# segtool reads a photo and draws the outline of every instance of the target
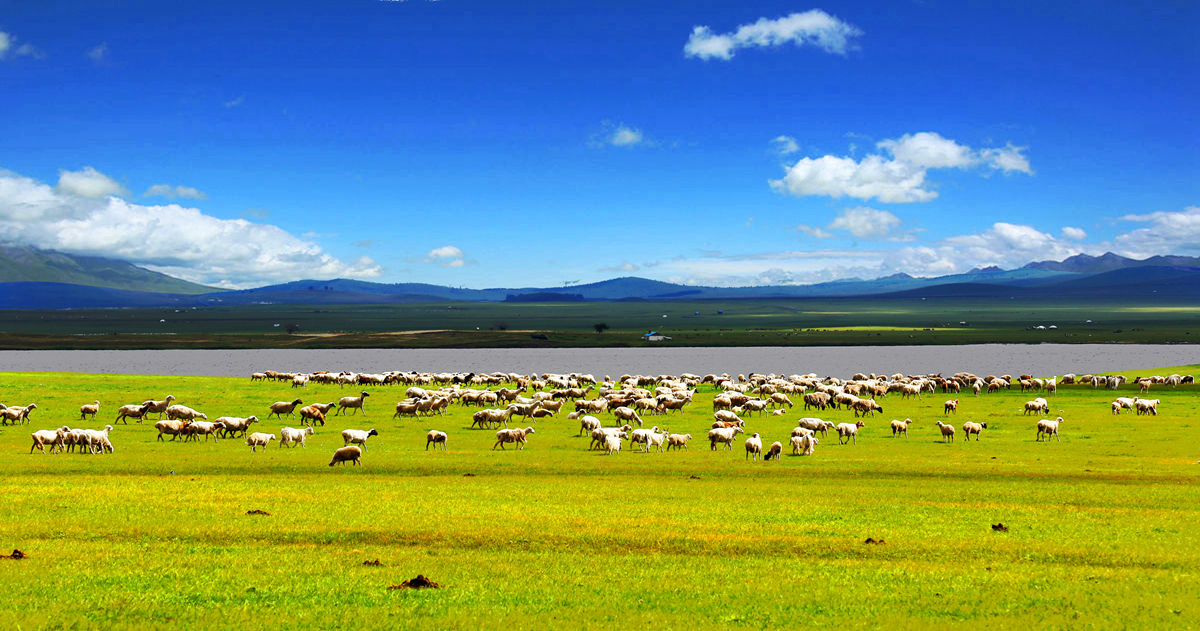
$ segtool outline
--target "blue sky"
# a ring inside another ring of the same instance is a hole
[[[0,235],[42,247],[122,258],[192,280],[232,287],[336,276],[474,287],[561,284],[628,275],[702,284],[805,283],[850,276],[930,275],[1111,250],[1138,258],[1160,253],[1200,254],[1200,127],[1197,115],[1200,8],[1193,4],[1039,3],[1013,8],[974,2],[663,2],[588,3],[409,0],[313,3],[122,4],[10,2],[0,18]]]

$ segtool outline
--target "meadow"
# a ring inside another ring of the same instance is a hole
[[[646,417],[647,423],[695,436],[686,453],[589,452],[575,420],[543,419],[525,450],[492,450],[494,432],[469,429],[472,409],[453,405],[443,417],[389,420],[402,388],[368,387],[367,418],[331,416],[304,447],[252,453],[240,439],[201,443],[158,442],[151,422],[116,426],[113,455],[29,454],[29,431],[60,426],[104,427],[119,405],[169,395],[208,414],[263,417],[251,430],[274,432],[295,421],[265,420],[267,404],[277,400],[334,401],[352,390],[313,384],[304,389],[246,379],[13,372],[0,374],[0,402],[38,405],[28,425],[0,427],[0,552],[19,548],[28,558],[0,562],[0,628],[284,627],[427,628],[605,628],[650,625],[663,628],[894,627],[1182,628],[1200,626],[1200,468],[1200,399],[1195,386],[1155,387],[1149,396],[1163,399],[1158,417],[1111,416],[1112,391],[1065,385],[1051,399],[1051,414],[1065,417],[1061,441],[1039,444],[1019,390],[959,398],[959,442],[944,444],[935,425],[948,394],[903,400],[896,393],[881,401],[886,413],[867,418],[856,445],[839,445],[835,435],[822,439],[813,456],[747,462],[740,437],[731,451],[709,451],[712,389],[701,390],[683,415]],[[782,417],[753,416],[747,430],[785,443],[796,418],[813,415],[837,422],[852,420],[850,411],[803,412],[799,405]],[[346,428],[376,428],[360,467],[326,467]],[[419,573],[443,585],[441,589],[388,589]],[[449,432],[448,452],[424,451],[429,428]],[[980,441],[961,442],[961,424],[969,420],[989,423]],[[78,406],[98,398],[103,404],[98,420],[79,422]],[[888,420],[913,417],[909,437],[891,438]],[[1197,373],[1198,365],[1139,374]]]
[[[1198,305],[1180,301],[1139,302],[1135,305],[1098,301],[994,300],[964,298],[896,299],[815,298],[793,299],[560,303],[500,303],[454,302],[337,306],[265,305],[226,307],[136,309],[0,310],[0,349],[308,348],[561,347],[645,346],[640,335],[654,329],[674,338],[667,344],[693,346],[966,344],[971,343],[1196,343]],[[601,334],[594,329],[599,323],[608,326]]]

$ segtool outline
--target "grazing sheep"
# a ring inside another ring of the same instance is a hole
[[[591,441],[589,445],[589,451],[593,449],[602,449],[604,445],[607,436],[620,433],[625,434],[624,438],[632,431],[632,427],[627,424],[618,428],[598,428],[592,431],[591,436]]]
[[[839,437],[839,444],[844,444],[844,439],[848,437],[852,439],[853,443],[856,444],[856,439],[859,429],[865,426],[864,421],[859,421],[853,424],[849,423],[839,423],[836,427]]]
[[[883,408],[872,399],[856,399],[849,404],[855,416],[865,416],[869,414],[873,415],[877,411],[883,413]]]
[[[151,406],[144,404],[132,404],[123,406],[118,410],[118,414],[113,423],[124,420],[125,424],[128,424],[127,418],[133,418],[140,424],[146,415],[150,410]]]
[[[983,429],[987,429],[987,423],[965,422],[962,428],[964,432],[965,442],[969,442],[971,436],[975,434],[978,443]]]
[[[1160,402],[1160,399],[1137,399],[1135,402],[1136,414],[1140,415],[1144,414],[1157,415],[1157,406]]]
[[[718,443],[724,444],[727,450],[732,450],[732,443],[737,434],[743,433],[742,427],[735,427],[711,429],[708,433],[708,437],[710,441],[710,450],[716,450]]]
[[[616,408],[613,412],[614,416],[617,420],[626,422],[635,421],[639,427],[643,425],[643,421],[638,415],[636,411],[628,407],[621,406]]]
[[[535,433],[534,427],[527,427],[525,428],[503,429],[496,432],[497,440],[493,447],[493,451],[498,446],[505,451],[504,445],[508,443],[515,443],[518,449],[523,449],[526,443],[528,435]]]
[[[607,455],[612,455],[620,452],[623,445],[623,439],[628,435],[624,432],[620,432],[613,434],[606,434],[603,438],[603,443],[602,447],[605,451]]]
[[[1043,398],[1039,397],[1027,402],[1024,405],[1024,414],[1049,412],[1049,408],[1048,401]]]
[[[192,420],[201,419],[208,420],[205,414],[183,405],[172,405],[166,409],[166,415],[169,420]]]
[[[246,444],[251,447],[253,453],[259,445],[265,450],[270,442],[277,437],[272,433],[261,433],[257,432],[249,435],[246,440]]]
[[[1037,427],[1037,441],[1042,441],[1044,435],[1048,443],[1050,435],[1061,441],[1059,434],[1059,426],[1065,420],[1060,416],[1053,421],[1046,419],[1039,420]]]
[[[157,439],[159,441],[163,441],[163,435],[172,435],[172,441],[176,440],[183,433],[185,428],[192,421],[188,420],[162,420],[155,423],[155,428],[159,433]]]
[[[325,413],[314,405],[309,405],[298,410],[302,425],[314,426],[319,422],[323,427],[325,424]]]
[[[944,406],[944,414],[956,413],[959,400],[949,400],[945,401]]]
[[[85,440],[84,444],[89,448],[89,453],[93,454],[98,453],[113,453],[113,446],[108,437],[108,433],[113,430],[112,425],[106,425],[104,429],[100,430],[94,430],[88,429],[82,430]]]
[[[907,432],[908,426],[912,423],[912,419],[907,418],[902,421],[893,419],[891,423],[892,434],[893,438],[902,433],[907,439]]]
[[[329,465],[331,467],[335,464],[339,463],[343,465],[348,461],[352,462],[354,466],[362,465],[360,461],[363,452],[358,446],[345,446],[335,451]]]
[[[245,436],[250,425],[259,421],[256,416],[251,416],[246,418],[234,417],[219,417],[214,421],[223,424],[222,437],[235,437],[239,434]]]
[[[143,405],[149,406],[148,413],[158,413],[158,419],[161,420],[164,413],[175,399],[174,395],[169,395],[163,400],[158,401],[154,400],[148,400],[143,402]]]
[[[366,441],[370,436],[379,435],[375,429],[366,430],[346,429],[341,432],[345,445],[356,444],[362,445],[363,450],[366,451]]]
[[[346,409],[351,409],[355,411],[361,410],[365,417],[365,410],[364,401],[366,397],[371,396],[365,391],[361,391],[359,396],[353,397],[342,397],[339,401],[337,415],[343,415]]]
[[[45,445],[51,445],[51,454],[62,447],[65,433],[71,430],[65,426],[54,430],[41,430],[31,433],[32,443],[30,454],[32,454],[34,449],[38,449],[45,455]]]
[[[446,450],[446,445],[448,436],[445,432],[434,430],[430,430],[427,435],[426,451],[429,449],[430,444],[434,444],[434,449],[436,450],[440,447],[443,451]]]
[[[290,445],[294,448],[297,444],[306,448],[306,437],[315,433],[312,427],[295,428],[289,427],[285,427],[280,429],[280,446],[286,446]]]
[[[804,435],[800,436],[792,436],[791,441],[793,455],[802,455],[806,456],[811,455],[814,451],[815,445],[819,442],[818,438],[812,435]]]
[[[671,448],[689,450],[688,443],[692,437],[690,434],[669,434],[667,437],[667,445],[666,450],[671,450]]]
[[[747,438],[745,442],[746,456],[748,460],[753,455],[754,460],[758,459],[762,452],[762,441],[759,433],[754,433],[751,437]]]
[[[953,442],[955,435],[955,428],[951,425],[946,424],[939,420],[936,423],[940,430],[943,437],[943,442]]]
[[[778,441],[774,441],[768,449],[764,457],[764,462],[769,461],[773,459],[778,460],[782,451],[782,443]]]
[[[100,401],[96,400],[93,404],[82,405],[80,408],[81,416],[81,420],[85,420],[89,415],[94,420],[97,413],[98,413],[100,406]]]
[[[580,420],[580,430],[577,436],[580,435],[590,434],[594,430],[602,427],[601,421],[596,417],[588,415],[582,417]]]
[[[498,427],[503,424],[507,429],[507,421],[511,415],[511,411],[507,409],[484,409],[473,414],[473,420],[472,427],[478,426],[481,429],[488,427]]]
[[[218,429],[223,429],[224,424],[222,423],[203,421],[192,421],[182,432],[185,438],[185,442],[190,441],[198,441],[198,436],[204,435],[207,443],[211,436],[214,441],[220,440],[216,433]]]
[[[820,432],[823,436],[827,436],[827,432],[835,428],[835,424],[829,421],[825,421],[818,418],[807,417],[797,420],[797,426],[809,429],[815,432]]]
[[[284,414],[290,417],[294,417],[294,410],[296,406],[302,404],[302,399],[297,399],[291,402],[279,401],[269,405],[270,412],[268,418],[273,415],[281,419]]]

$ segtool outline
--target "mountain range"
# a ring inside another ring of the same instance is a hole
[[[809,285],[718,287],[684,285],[634,277],[622,277],[594,283],[547,288],[540,287],[469,289],[418,283],[389,284],[343,279],[298,281],[244,290],[228,291],[191,283],[114,259],[66,254],[23,246],[0,246],[0,307],[11,309],[42,309],[279,304],[385,304],[440,301],[545,302],[664,300],[808,298],[818,297],[931,298],[1088,298],[1101,300],[1138,298],[1181,299],[1200,298],[1200,257],[1157,256],[1139,260],[1108,253],[1099,256],[1077,255],[1061,261],[1038,261],[1011,271],[990,266],[965,273],[923,279],[900,273],[870,280],[848,279]]]

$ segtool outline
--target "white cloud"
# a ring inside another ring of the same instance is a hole
[[[158,184],[150,186],[142,196],[149,197],[161,196],[170,199],[180,198],[197,199],[203,200],[208,198],[207,194],[193,187],[178,185],[174,186],[167,184]]]
[[[620,265],[601,267],[597,271],[604,273],[629,273],[638,271],[641,267],[628,261],[623,261]]]
[[[863,207],[844,209],[829,225],[830,229],[844,230],[856,237],[868,239],[883,239],[891,236],[894,230],[900,226],[902,222],[900,218],[889,211]]]
[[[425,262],[432,263],[445,267],[456,268],[465,266],[464,252],[458,247],[451,245],[447,245],[430,250],[425,257]]]
[[[245,100],[245,95],[241,95],[231,100],[224,102],[223,105],[226,109],[237,107],[243,104]]]
[[[1121,220],[1126,222],[1145,223],[1150,225],[1117,236],[1113,241],[1113,251],[1120,254],[1142,258],[1159,254],[1171,253],[1196,255],[1200,253],[1200,206],[1190,206],[1181,211],[1175,212],[1159,211],[1146,214],[1133,214],[1122,216]]]
[[[779,155],[787,155],[799,152],[800,148],[795,138],[785,135],[780,135],[771,141],[774,151]]]
[[[37,58],[41,58],[44,56],[40,50],[32,45],[27,43],[17,45],[18,38],[10,33],[0,31],[0,59],[4,59],[11,54],[14,57],[27,56]]]
[[[107,58],[108,50],[108,44],[104,42],[87,51],[86,55],[94,62],[98,64],[102,63]]]
[[[818,9],[814,9],[801,13],[795,13],[776,19],[761,18],[754,23],[741,25],[732,33],[716,34],[707,26],[695,26],[684,48],[685,56],[706,59],[730,60],[738,49],[753,47],[772,47],[794,42],[796,46],[812,45],[829,53],[844,54],[855,46],[853,39],[862,34],[859,29]]]
[[[643,141],[643,134],[641,130],[621,125],[610,135],[609,142],[614,146],[631,146],[639,144]]]
[[[887,203],[928,202],[939,195],[926,184],[927,170],[943,168],[964,169],[981,166],[1006,172],[1015,171],[1033,175],[1023,148],[1009,144],[1002,148],[991,148],[977,151],[932,132],[919,132],[881,141],[876,144],[881,153],[867,155],[861,159],[828,155],[817,158],[803,157],[787,169],[783,178],[769,181],[771,188],[778,193],[796,196],[822,195],[837,198],[847,196],[862,199],[875,199]]]
[[[370,278],[380,276],[383,270],[367,256],[348,263],[328,255],[316,244],[297,237],[276,226],[249,222],[243,219],[225,220],[206,215],[201,210],[173,204],[150,206],[131,203],[103,190],[112,189],[112,180],[88,167],[61,180],[56,188],[12,172],[0,170],[0,232],[8,238],[42,248],[121,259],[191,281],[227,287],[243,287],[308,278]]]
[[[73,171],[61,170],[57,188],[59,192],[86,198],[95,199],[110,196],[125,196],[129,193],[115,180],[89,166],[85,166],[81,171]]]
[[[1086,239],[1087,234],[1083,229],[1076,227],[1066,226],[1061,229],[1061,234],[1064,239],[1079,241]]]
[[[821,228],[805,224],[798,224],[795,229],[797,231],[817,239],[824,239],[833,238],[835,235],[826,231]]]

